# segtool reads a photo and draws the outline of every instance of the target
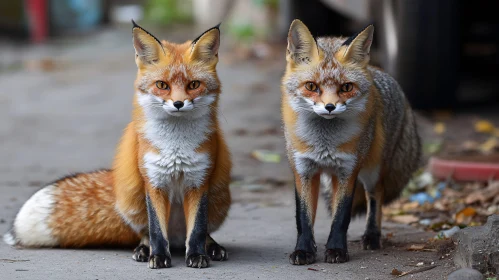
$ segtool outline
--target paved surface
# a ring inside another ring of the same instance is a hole
[[[221,122],[228,139],[234,161],[233,179],[245,182],[234,186],[234,203],[226,224],[213,236],[229,250],[229,261],[220,263],[214,261],[209,269],[198,270],[185,267],[182,252],[174,254],[171,269],[151,270],[143,263],[131,261],[131,250],[103,250],[15,249],[0,242],[0,279],[260,279],[391,279],[390,271],[394,268],[408,272],[417,262],[436,263],[438,268],[415,275],[414,279],[442,279],[454,269],[449,260],[439,260],[436,252],[409,252],[404,249],[411,244],[424,242],[432,234],[420,232],[408,227],[390,224],[385,225],[384,233],[391,232],[395,236],[383,251],[362,251],[358,242],[364,228],[364,218],[354,220],[349,230],[351,262],[343,264],[327,264],[320,262],[311,266],[293,266],[288,263],[288,257],[294,246],[296,235],[291,175],[285,157],[280,164],[260,163],[249,156],[253,149],[269,149],[284,155],[284,140],[280,132],[279,83],[284,67],[284,54],[272,62],[235,62],[221,50],[219,72],[223,87],[221,107]],[[0,180],[0,233],[5,232],[22,203],[43,184],[70,172],[83,171],[110,166],[116,144],[125,125],[130,118],[133,79],[136,75],[129,28],[112,32],[102,32],[93,37],[66,40],[49,46],[32,47],[20,46],[10,43],[0,43]],[[329,231],[330,221],[322,204],[316,226],[316,237],[321,257]],[[26,61],[51,56],[56,64],[53,71],[30,71],[22,66]],[[249,182],[270,182],[269,184],[247,186]],[[175,38],[186,39],[184,35],[174,34]]]

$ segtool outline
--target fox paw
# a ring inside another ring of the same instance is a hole
[[[301,250],[296,250],[290,255],[289,259],[291,264],[296,265],[306,265],[314,263],[316,259],[316,254],[312,252],[308,252]]]
[[[349,261],[349,257],[347,249],[327,249],[325,253],[325,260],[323,260],[327,263],[343,263]]]
[[[381,234],[378,232],[366,232],[362,237],[362,245],[364,250],[376,250],[381,249]]]
[[[147,262],[149,258],[149,247],[145,245],[142,244],[138,246],[134,249],[133,257],[132,255],[133,260],[137,261],[138,262]]]
[[[171,258],[165,255],[154,255],[149,258],[149,268],[154,269],[164,268],[168,268],[171,267]]]
[[[207,253],[211,260],[216,261],[224,261],[228,259],[228,254],[225,248],[216,243],[212,243],[214,244],[210,244],[207,249]]]
[[[198,254],[192,254],[186,257],[186,264],[188,267],[197,268],[205,268],[209,266],[209,259],[206,255]]]

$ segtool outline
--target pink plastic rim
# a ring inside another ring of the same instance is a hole
[[[451,178],[458,181],[487,181],[493,179],[499,179],[499,163],[468,162],[466,161],[449,160],[439,159],[435,157],[430,158],[428,168],[430,173],[435,177],[439,179],[444,179]]]

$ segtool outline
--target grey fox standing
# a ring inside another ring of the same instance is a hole
[[[348,261],[347,232],[351,215],[367,203],[367,225],[363,238],[363,249],[379,249],[381,233],[381,205],[397,197],[418,166],[421,153],[420,141],[412,111],[401,88],[392,77],[380,70],[369,65],[370,51],[374,28],[369,26],[357,35],[350,38],[319,38],[315,40],[305,25],[297,19],[291,25],[288,36],[286,72],[282,80],[282,110],[288,157],[294,174],[296,187],[296,217],[298,236],[295,250],[290,256],[291,264],[307,264],[315,262],[317,250],[313,230],[320,184],[324,185],[325,197],[333,218],[330,234],[326,244],[325,263],[339,263]]]

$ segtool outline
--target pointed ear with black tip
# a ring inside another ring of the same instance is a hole
[[[136,62],[138,66],[140,62],[141,63],[146,64],[151,64],[155,63],[159,60],[160,56],[166,54],[160,41],[150,33],[138,25],[132,20],[133,26],[133,44],[135,49],[136,57]]]
[[[365,65],[369,62],[370,56],[370,50],[373,39],[374,27],[373,25],[370,25],[362,31],[356,35],[349,38],[343,44],[346,48],[343,54],[340,58],[342,61],[360,64]]]
[[[220,44],[220,28],[219,30],[220,23],[218,25],[206,31],[197,38],[192,42],[191,59],[205,64],[207,63],[209,64],[218,62],[218,52]]]
[[[293,62],[298,65],[306,64],[310,64],[319,61],[319,50],[316,42],[309,30],[303,22],[299,20],[295,19],[291,24],[288,35],[287,42],[288,40],[287,53],[287,58],[288,62]]]

